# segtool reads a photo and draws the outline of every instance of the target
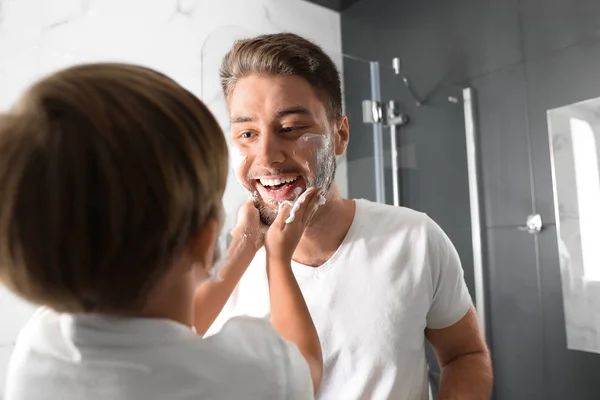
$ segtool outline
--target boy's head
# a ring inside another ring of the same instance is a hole
[[[143,310],[149,292],[170,267],[184,257],[204,270],[211,262],[222,206],[227,173],[227,149],[225,139],[216,120],[200,100],[166,76],[146,68],[131,65],[103,63],[72,67],[50,76],[33,85],[9,113],[0,117],[0,280],[18,294],[35,303],[46,305],[58,311],[72,312],[134,313]]]
[[[260,36],[236,42],[222,62],[221,73],[222,88],[226,98],[231,123],[230,135],[236,163],[235,167],[238,180],[253,195],[264,223],[270,224],[275,220],[279,202],[292,199],[311,185],[327,191],[335,179],[336,157],[345,151],[349,135],[347,119],[342,114],[342,99],[339,73],[330,57],[317,45],[291,32]]]

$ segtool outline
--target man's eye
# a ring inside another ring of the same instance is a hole
[[[284,133],[290,133],[296,131],[301,130],[305,127],[283,127],[285,128],[281,128],[281,132]]]
[[[251,138],[253,137],[253,133],[251,132],[245,132],[240,135],[240,137],[241,137],[246,139]]]

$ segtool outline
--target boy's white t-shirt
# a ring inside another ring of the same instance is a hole
[[[439,226],[424,214],[408,209],[389,206],[357,199],[354,220],[343,242],[331,259],[316,269],[292,262],[292,267],[310,311],[321,340],[324,362],[324,375],[317,398],[323,400],[428,400],[428,383],[424,332],[426,328],[439,329],[453,325],[465,316],[472,302],[463,278],[463,271],[455,248]],[[261,250],[248,268],[223,311],[208,333],[217,332],[228,318],[241,315],[264,317],[269,316],[269,298],[265,265],[265,252]]]
[[[40,309],[21,332],[9,365],[5,400],[147,400],[151,399],[186,400],[292,399],[297,400],[313,399],[313,387],[307,364],[296,346],[281,338],[268,321],[244,317],[231,319],[217,335],[204,339],[194,333],[190,327],[169,320],[153,319],[119,319],[93,315],[62,315],[46,309]]]

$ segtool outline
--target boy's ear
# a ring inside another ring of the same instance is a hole
[[[202,264],[204,269],[208,269],[213,263],[217,244],[217,240],[221,224],[219,220],[215,218],[210,218],[200,229],[192,241],[192,252],[193,262],[196,263]]]

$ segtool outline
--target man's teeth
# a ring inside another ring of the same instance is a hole
[[[281,185],[285,183],[290,183],[295,181],[299,178],[297,177],[287,177],[289,178],[273,179],[259,179],[260,183],[264,186],[276,186]]]

